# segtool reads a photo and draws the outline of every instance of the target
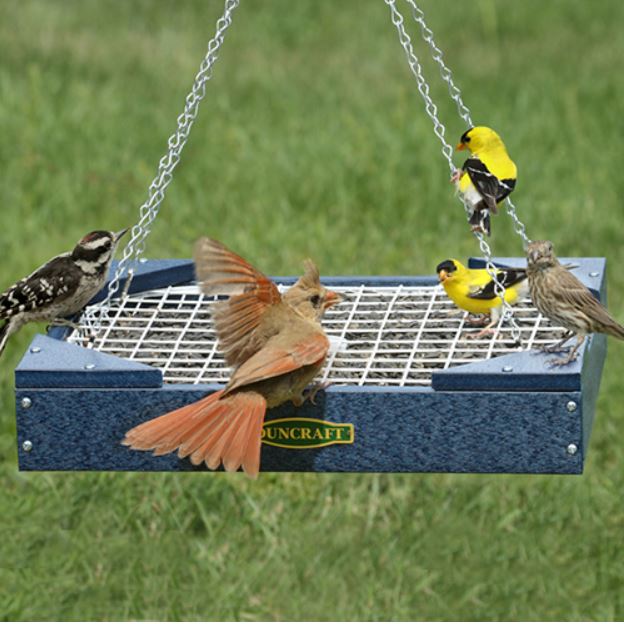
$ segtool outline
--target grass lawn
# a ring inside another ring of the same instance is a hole
[[[16,468],[12,371],[38,327],[31,327],[12,339],[0,365],[0,618],[9,619],[602,619],[624,619],[624,473],[623,346],[611,340],[584,477],[460,475],[264,475],[255,483],[235,474],[20,474]],[[382,0],[244,0],[227,35],[205,102],[146,249],[149,257],[188,257],[195,237],[204,233],[221,239],[270,274],[297,274],[305,256],[316,258],[325,274],[430,274],[440,260],[479,252],[448,182],[448,171]],[[220,1],[6,0],[0,22],[0,203],[2,207],[0,288],[4,288],[93,229],[117,229],[134,222],[223,5]],[[521,172],[514,198],[531,238],[552,238],[562,256],[608,256],[611,311],[624,321],[622,128],[624,3],[617,1],[422,0],[423,8],[476,120],[501,132]],[[465,129],[439,79],[431,89],[452,144]],[[523,251],[506,215],[494,218],[492,244],[498,255],[520,255]],[[416,52],[425,58],[427,52],[410,18]],[[431,61],[423,58],[428,77],[438,78]]]

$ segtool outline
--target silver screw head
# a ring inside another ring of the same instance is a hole
[[[140,258],[139,261],[140,264],[144,264],[147,263],[147,259],[145,258]]]
[[[89,363],[84,365],[84,369],[91,370],[95,368],[95,364],[91,363]]]
[[[572,443],[567,446],[566,451],[569,455],[574,455],[577,453],[578,449],[577,445],[573,443]]]
[[[28,397],[23,397],[20,402],[21,407],[25,409],[31,408],[32,404],[32,400]]]
[[[589,273],[590,278],[591,277],[597,277],[601,274],[600,273],[596,271],[593,271]]]
[[[22,444],[22,448],[25,452],[29,452],[32,450],[33,446],[32,442],[29,440],[25,440]]]
[[[41,350],[41,348],[36,346],[30,349],[31,353],[39,353]]]
[[[506,373],[513,372],[513,367],[508,365],[502,367],[502,371]]]
[[[574,401],[570,400],[566,405],[566,408],[568,412],[572,412],[576,411],[577,407],[577,403]]]

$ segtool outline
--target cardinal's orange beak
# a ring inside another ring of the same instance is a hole
[[[442,283],[443,282],[447,279],[448,275],[448,273],[446,270],[442,270],[438,272],[439,281]]]
[[[333,291],[326,291],[324,302],[324,308],[326,309],[331,307],[343,301],[343,296]]]
[[[456,145],[456,149],[457,151],[461,151],[465,149],[467,147],[465,143],[461,142]]]

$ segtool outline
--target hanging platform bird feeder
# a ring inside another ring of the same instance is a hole
[[[607,346],[604,335],[590,335],[576,361],[560,369],[548,366],[551,355],[535,352],[538,347],[555,343],[562,335],[526,301],[511,308],[506,302],[494,335],[471,339],[478,331],[462,313],[457,313],[434,277],[322,277],[322,284],[346,296],[344,302],[329,309],[322,324],[335,343],[320,380],[331,385],[298,409],[289,403],[268,411],[263,431],[261,471],[384,472],[582,473]],[[195,281],[193,264],[187,260],[151,261],[143,257],[146,242],[191,129],[239,0],[225,0],[225,7],[168,146],[120,260],[99,300],[91,302],[78,321],[84,331],[55,328],[46,336],[37,336],[15,371],[19,468],[23,470],[89,470],[178,471],[203,470],[172,454],[156,456],[121,446],[125,433],[138,424],[195,401],[224,386],[229,372],[219,352],[211,317],[211,298],[202,295]],[[456,175],[453,153],[395,0],[384,0],[451,174]],[[465,125],[473,127],[471,115],[415,0],[406,1]],[[601,258],[572,259],[575,273],[603,303],[605,299],[605,261]],[[484,260],[472,259],[472,267],[486,267],[496,283],[496,294],[504,299],[504,286],[495,278],[495,263],[487,240],[477,231],[476,238]],[[525,246],[530,241],[509,197],[504,206]],[[524,258],[499,258],[500,266],[525,266]],[[84,335],[95,334],[95,343],[83,346]],[[295,280],[277,278],[277,283],[285,287]]]
[[[541,345],[552,344],[563,333],[540,316],[528,301],[514,309],[525,351],[520,350],[502,323],[495,335],[476,340],[469,337],[479,331],[467,324],[465,315],[453,316],[453,306],[434,277],[324,277],[323,284],[347,296],[345,301],[327,312],[323,325],[335,346],[321,377],[332,385],[298,409],[290,404],[268,411],[263,436],[261,471],[580,473],[583,469],[606,348],[605,336],[593,335],[573,365],[554,369],[547,364],[553,356],[533,351]],[[46,336],[37,336],[16,370],[16,404],[20,470],[93,470],[172,471],[202,470],[174,454],[159,457],[133,451],[120,444],[125,432],[137,424],[194,401],[223,386],[229,372],[218,351],[211,319],[211,298],[202,295],[194,281],[191,260],[145,262],[132,281],[129,297],[114,303],[93,348],[80,347],[80,332],[56,327]],[[603,302],[605,295],[605,262],[602,258],[573,259],[575,273]],[[498,259],[500,266],[522,266],[519,257]],[[293,279],[275,278],[279,285],[293,284]],[[483,261],[472,259],[471,267],[483,266]]]

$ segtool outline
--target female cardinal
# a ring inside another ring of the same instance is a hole
[[[305,273],[282,297],[274,283],[244,260],[216,240],[203,238],[196,243],[194,256],[197,278],[204,293],[210,295],[230,295],[230,299],[214,304],[214,320],[218,341],[227,363],[235,369],[225,388],[198,401],[140,425],[128,431],[122,443],[136,450],[153,450],[156,456],[177,450],[180,458],[189,456],[192,463],[197,465],[204,461],[210,469],[217,469],[221,463],[227,471],[237,471],[241,466],[250,477],[256,477],[259,470],[262,425],[267,408],[275,407],[289,400],[298,406],[305,400],[304,390],[321,369],[329,349],[329,342],[320,324],[324,311],[342,299],[337,293],[326,290],[320,283],[318,270],[311,260],[305,261]]]

